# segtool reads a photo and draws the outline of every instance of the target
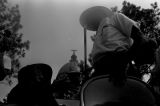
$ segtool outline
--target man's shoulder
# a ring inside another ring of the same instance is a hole
[[[119,19],[122,18],[120,19],[129,18],[127,16],[122,13],[118,12],[116,12],[115,14],[114,12],[113,18],[117,18]]]

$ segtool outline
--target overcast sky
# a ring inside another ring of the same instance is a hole
[[[22,64],[23,66],[28,64],[40,62],[46,63],[52,66],[52,67],[54,71],[54,77],[62,65],[69,61],[70,57],[72,53],[71,50],[73,49],[77,49],[78,51],[77,53],[78,59],[83,59],[83,30],[79,23],[79,17],[82,12],[83,11],[87,8],[93,6],[100,5],[108,7],[108,8],[116,6],[120,9],[122,5],[123,0],[7,0],[14,4],[16,3],[20,5],[21,18],[21,22],[23,26],[23,27],[22,31],[24,35],[24,39],[29,40],[30,40],[31,44],[30,47],[30,51],[28,51],[25,58],[23,59]],[[150,3],[152,3],[157,0],[127,0],[133,3],[139,5],[145,8],[149,8],[150,7]],[[94,33],[89,31],[88,36],[88,53],[89,53],[92,47],[92,43],[90,39],[90,36]]]

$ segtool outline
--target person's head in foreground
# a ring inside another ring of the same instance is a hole
[[[28,65],[24,67],[19,71],[18,78],[18,85],[14,88],[11,91],[8,96],[8,103],[17,104],[26,105],[24,104],[30,105],[45,106],[49,106],[53,105],[54,106],[59,106],[52,95],[51,85],[52,69],[49,65],[41,63],[36,63],[38,64],[34,64]]]

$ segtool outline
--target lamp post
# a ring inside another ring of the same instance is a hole
[[[87,31],[85,27],[84,29],[84,70],[86,70],[87,66]]]

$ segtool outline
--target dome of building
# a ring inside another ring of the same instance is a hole
[[[62,66],[58,73],[58,75],[63,73],[67,73],[80,72],[79,62],[78,62],[76,54],[75,55],[76,50],[72,50],[73,52],[72,57],[71,55],[71,60],[67,63]]]

